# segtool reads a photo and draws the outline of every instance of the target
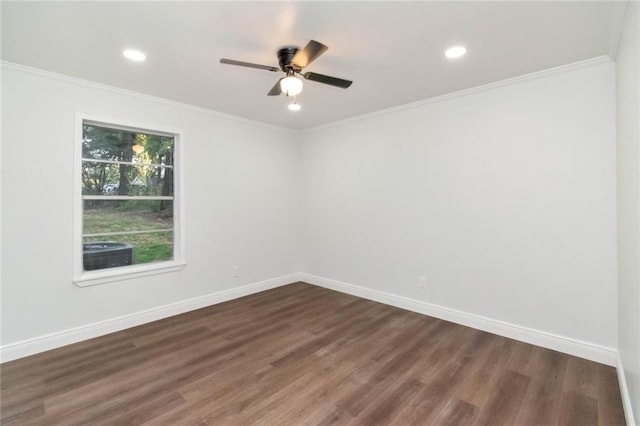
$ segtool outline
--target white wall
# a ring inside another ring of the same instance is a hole
[[[632,1],[628,3],[623,31],[618,52],[617,65],[617,102],[618,176],[618,243],[619,287],[618,291],[619,309],[618,330],[619,352],[624,368],[624,372],[636,423],[640,424],[640,3]]]
[[[86,325],[292,273],[298,270],[298,230],[292,225],[298,222],[298,149],[295,132],[222,116],[188,107],[21,69],[10,65],[2,65],[2,96],[2,346]],[[185,162],[186,268],[179,272],[82,288],[72,284],[72,240],[74,115],[77,111],[134,123],[152,123],[183,131]],[[240,278],[231,278],[233,265],[240,265]]]
[[[3,65],[2,134],[2,346],[285,275],[299,271],[346,282],[597,345],[615,349],[617,333],[614,65],[603,59],[528,78],[297,133],[106,88]],[[73,127],[75,111],[134,122],[153,123],[185,131],[187,267],[181,272],[82,288],[72,285],[72,219]],[[417,277],[427,276],[429,289],[418,290]],[[232,265],[241,265],[241,278],[231,279]]]
[[[303,133],[303,227],[305,246],[305,272],[322,277],[414,299],[614,349],[616,345],[616,197],[615,96],[614,64],[607,60],[598,60],[502,85],[313,129]],[[429,289],[418,290],[418,276],[427,276]]]

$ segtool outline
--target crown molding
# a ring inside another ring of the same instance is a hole
[[[342,126],[351,123],[364,121],[374,118],[393,114],[407,110],[413,110],[424,106],[449,100],[468,96],[505,87],[512,86],[572,71],[608,64],[613,62],[608,56],[605,55],[577,62],[522,75],[453,92],[425,99],[410,103],[392,107],[377,111],[317,126],[302,129],[301,132],[306,132]]]
[[[300,131],[296,129],[292,129],[263,122],[249,119],[205,108],[179,102],[130,90],[78,78],[41,69],[5,61],[0,61],[3,69],[12,70],[45,77],[108,92],[131,97],[162,104],[181,109],[233,121],[294,134]]]

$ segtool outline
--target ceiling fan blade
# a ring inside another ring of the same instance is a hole
[[[277,96],[281,94],[282,92],[280,84],[281,80],[285,77],[279,79],[267,94],[269,96]]]
[[[325,75],[309,72],[302,74],[305,79],[326,84],[345,89],[349,87],[352,83],[352,81],[342,79]]]
[[[314,40],[310,40],[304,49],[297,51],[291,61],[292,63],[301,68],[305,68],[307,66],[321,55],[327,50],[328,50],[328,46]]]
[[[276,67],[257,64],[240,61],[230,59],[222,58],[221,60],[220,58],[220,63],[247,67],[266,70],[274,72],[280,71],[280,69]]]

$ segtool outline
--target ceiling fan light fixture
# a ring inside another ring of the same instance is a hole
[[[303,83],[300,79],[294,76],[290,75],[280,80],[280,86],[283,93],[287,96],[295,96],[302,92]]]

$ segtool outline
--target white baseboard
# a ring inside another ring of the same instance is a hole
[[[125,329],[190,311],[249,295],[295,282],[299,280],[299,274],[295,273],[217,292],[139,312],[66,330],[13,343],[0,348],[0,362],[6,362],[67,345]]]
[[[618,352],[617,359],[617,368],[616,366],[618,380],[621,396],[627,426],[635,426],[636,424],[634,419],[633,412],[629,390],[627,384],[625,372],[622,360]]]
[[[294,273],[288,275],[246,285],[131,314],[13,343],[0,348],[0,361],[5,362],[42,352],[161,319],[299,281],[303,281],[315,285],[449,321],[492,333],[548,348],[612,366],[620,365],[617,353],[614,349],[504,322],[380,291],[341,282],[304,273]]]
[[[576,356],[611,366],[617,366],[617,351],[611,348],[513,324],[428,303],[413,299],[313,275],[302,273],[298,274],[299,280],[319,286],[371,300],[445,320],[495,334]]]

